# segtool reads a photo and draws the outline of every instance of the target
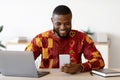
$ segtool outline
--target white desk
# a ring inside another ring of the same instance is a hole
[[[34,78],[20,77],[12,77],[4,76],[0,76],[0,80],[120,80],[120,77],[110,77],[106,78],[99,76],[95,75],[91,76],[89,72],[75,74],[73,75],[62,72],[60,72],[60,69],[41,69],[44,71],[50,71],[50,74],[39,78]]]

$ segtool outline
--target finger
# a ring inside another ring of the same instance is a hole
[[[64,64],[64,66],[68,66],[70,64]]]
[[[63,72],[68,73],[69,73],[69,71],[68,67],[64,67]]]
[[[61,72],[64,72],[64,66],[61,67]]]
[[[63,66],[67,67],[71,67],[71,64],[66,64]]]

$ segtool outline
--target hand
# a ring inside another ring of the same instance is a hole
[[[61,67],[61,71],[67,73],[74,74],[81,71],[82,69],[82,68],[81,64],[65,64],[65,65]]]

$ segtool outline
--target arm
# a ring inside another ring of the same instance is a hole
[[[41,51],[42,42],[40,37],[36,36],[38,37],[36,37],[29,43],[25,49],[25,51],[32,51],[34,55],[34,59],[35,59],[40,55]]]
[[[93,69],[100,69],[104,67],[104,61],[100,53],[96,48],[95,44],[94,43],[90,37],[86,35],[83,43],[83,52],[84,56],[88,61],[85,63],[83,63],[81,64],[83,68],[82,71],[82,72],[89,71]]]
[[[84,56],[88,61],[86,63],[72,64],[64,64],[66,65],[62,66],[61,71],[68,73],[74,74],[74,73],[78,72],[82,72],[89,71],[93,69],[100,69],[104,67],[104,62],[102,57],[100,53],[96,48],[93,41],[92,40],[89,36],[85,35],[85,37],[83,39],[83,46],[82,51],[84,55]]]

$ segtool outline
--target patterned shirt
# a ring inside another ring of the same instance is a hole
[[[75,30],[71,30],[68,37],[63,39],[57,37],[53,30],[49,30],[49,31],[44,32],[40,34],[39,34],[35,37],[33,39],[28,45],[25,50],[28,51],[32,51],[34,55],[35,60],[41,53],[42,57],[41,55],[41,61],[40,68],[57,68],[61,67],[59,65],[59,54],[69,54],[70,56],[70,63],[81,64],[83,68],[82,71],[82,72],[89,71],[93,69],[99,69],[104,67],[104,61],[100,53],[96,48],[94,43],[91,38],[87,35],[79,31]],[[81,59],[82,54],[83,54],[85,58],[88,61],[84,63],[82,63],[82,57]]]

